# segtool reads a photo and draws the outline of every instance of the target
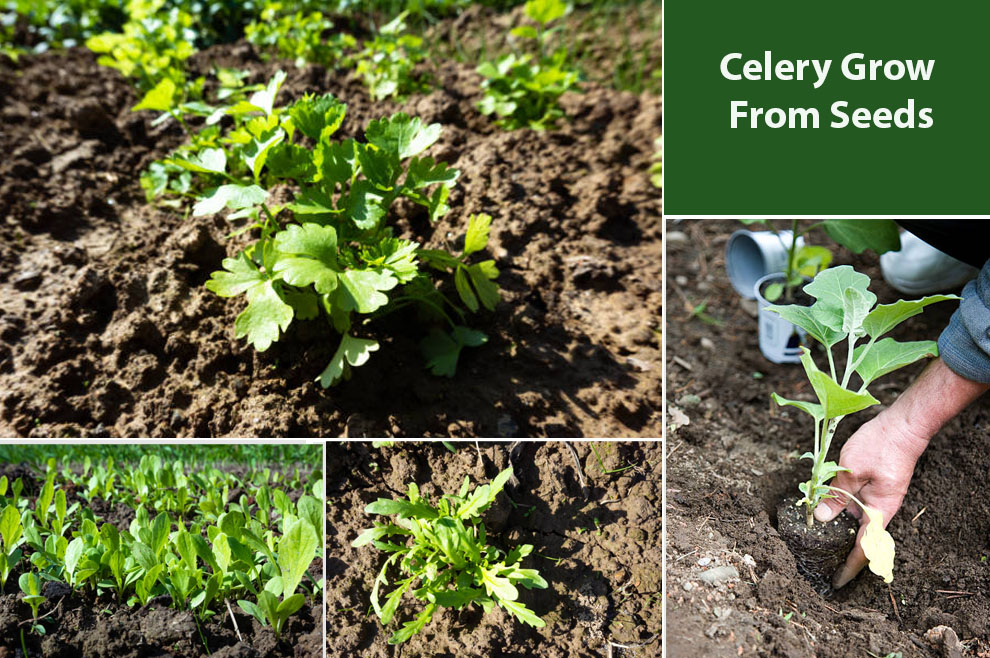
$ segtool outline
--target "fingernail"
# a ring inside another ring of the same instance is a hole
[[[814,511],[814,518],[820,522],[827,522],[832,520],[835,515],[830,507],[824,503],[820,503]]]

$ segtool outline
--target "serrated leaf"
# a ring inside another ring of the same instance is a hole
[[[402,170],[400,159],[395,153],[364,144],[357,144],[357,159],[361,166],[362,171],[369,181],[379,188],[388,190],[393,188]]]
[[[378,342],[373,340],[357,338],[345,333],[342,337],[341,342],[330,362],[317,379],[323,388],[328,388],[336,383],[349,374],[349,367],[357,367],[364,364],[370,357],[371,352],[377,351],[379,347]]]
[[[359,180],[352,185],[344,203],[347,213],[358,228],[363,231],[375,230],[386,213],[386,209],[382,207],[383,196],[372,184],[364,180]]]
[[[275,246],[280,255],[273,270],[282,277],[285,282],[295,286],[307,286],[312,284],[319,293],[326,294],[331,292],[336,288],[340,270],[337,260],[337,236],[334,227],[310,223],[299,225],[292,225],[275,235]]]
[[[854,363],[862,357],[863,359],[857,366],[855,371],[863,380],[867,386],[878,378],[923,358],[938,356],[938,347],[936,341],[920,341],[899,343],[892,338],[886,338],[875,342],[872,346],[866,345],[857,346],[854,350],[853,359]],[[870,348],[863,358],[863,351]]]
[[[489,214],[482,213],[470,217],[464,245],[464,256],[482,250],[487,246],[492,218]]]
[[[508,578],[498,576],[495,569],[487,569],[479,565],[478,571],[481,576],[482,583],[484,586],[488,595],[496,597],[501,601],[515,601],[518,597],[518,590]]]
[[[266,190],[256,185],[225,184],[213,190],[195,204],[193,210],[193,216],[199,216],[210,215],[219,212],[225,207],[236,210],[253,206],[263,203],[267,198],[268,194]]]
[[[437,605],[431,603],[412,621],[405,623],[400,630],[396,631],[387,642],[392,645],[399,644],[407,640],[413,635],[418,632],[431,620]]]
[[[891,304],[879,305],[870,312],[863,322],[863,327],[870,336],[876,338],[886,333],[907,319],[921,313],[926,306],[934,303],[961,299],[956,295],[931,295],[918,300],[899,300]]]
[[[388,303],[388,297],[383,292],[393,289],[399,282],[390,272],[381,272],[373,270],[346,270],[339,274],[340,285],[334,298],[344,311],[356,311],[360,313],[371,313]]]
[[[562,17],[567,12],[567,3],[562,0],[530,0],[524,5],[524,10],[527,16],[533,20],[543,25]]]
[[[441,132],[441,126],[436,123],[424,127],[422,121],[417,117],[411,117],[404,113],[398,113],[389,118],[385,118],[371,121],[365,133],[368,142],[389,153],[397,155],[401,160],[417,155],[428,148],[438,140]]]
[[[294,311],[275,288],[273,280],[266,280],[260,284],[247,290],[248,307],[235,320],[235,334],[237,338],[245,337],[260,352],[267,350],[273,342],[277,342],[280,331],[287,330],[294,316]]]
[[[835,331],[841,331],[843,324],[843,313],[845,294],[846,289],[854,288],[859,291],[870,309],[876,302],[876,296],[868,290],[870,280],[868,276],[857,272],[850,266],[844,265],[824,270],[802,289],[818,300],[812,307],[812,311],[820,321]]]
[[[437,162],[431,157],[427,156],[422,158],[416,157],[409,161],[407,176],[403,184],[410,189],[417,190],[430,185],[440,183],[448,186],[453,184],[459,176],[459,170],[449,167],[445,162]]]
[[[287,109],[294,125],[305,135],[314,140],[321,140],[321,134],[325,128],[331,128],[328,136],[337,130],[346,116],[346,105],[334,98],[333,94],[326,94],[318,97],[305,96]]]

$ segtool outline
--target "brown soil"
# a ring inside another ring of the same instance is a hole
[[[279,62],[262,63],[251,46],[241,43],[203,51],[192,60],[192,70],[207,74],[214,63],[250,68],[253,82],[266,80],[280,66],[289,73],[280,97],[284,102],[307,92],[331,92],[349,103],[343,136],[358,135],[371,118],[401,110],[444,125],[443,137],[430,153],[463,171],[448,214],[434,229],[413,209],[399,208],[399,231],[435,246],[463,233],[468,214],[485,211],[494,217],[490,249],[498,264],[504,300],[494,314],[479,314],[476,324],[490,335],[489,344],[464,354],[455,379],[428,376],[416,344],[426,331],[411,315],[396,314],[377,323],[382,349],[345,384],[325,392],[314,381],[336,347],[318,322],[297,322],[281,342],[262,354],[232,335],[243,301],[219,299],[202,285],[239,243],[225,238],[232,228],[222,218],[194,219],[146,205],[137,177],[145,166],[181,142],[183,136],[173,122],[152,129],[153,113],[130,113],[136,93],[116,72],[96,65],[94,56],[84,49],[0,61],[0,146],[7,154],[0,169],[0,435],[69,436],[537,435],[660,436],[661,198],[646,174],[662,118],[660,97],[616,92],[594,84],[563,100],[573,120],[554,133],[500,132],[474,109],[480,82],[470,65],[446,64],[437,74],[441,88],[403,103],[371,102],[364,88],[343,72]]]
[[[322,605],[309,602],[289,619],[287,627],[277,642],[270,626],[265,628],[230,602],[240,639],[227,611],[198,622],[191,612],[171,610],[168,597],[162,596],[150,600],[147,606],[128,606],[117,601],[112,592],[97,596],[91,591],[74,591],[63,582],[47,582],[42,591],[47,601],[40,606],[39,616],[44,616],[45,635],[41,636],[29,632],[30,625],[24,622],[32,617],[31,607],[24,603],[17,582],[30,557],[27,553],[0,593],[0,658],[22,657],[21,630],[29,654],[55,658],[83,656],[95,658],[143,658],[147,657],[194,658],[218,657],[223,658],[317,658],[323,655]],[[87,502],[75,487],[66,487],[68,505],[78,502],[95,513],[98,523],[111,523],[120,530],[126,529],[134,517],[134,510],[122,504],[109,503],[99,498]],[[33,485],[45,478],[24,464],[0,464],[0,476],[6,475],[10,482],[20,476],[26,485],[22,497],[33,500],[38,493]],[[318,581],[323,577],[323,560],[315,560],[307,571]]]
[[[902,652],[904,656],[943,656],[943,646],[925,639],[926,631],[942,624],[953,628],[973,656],[990,651],[990,511],[985,454],[990,404],[983,400],[946,425],[922,457],[901,509],[888,527],[897,545],[893,583],[889,585],[867,571],[830,598],[824,598],[798,573],[794,557],[776,531],[776,507],[783,498],[795,495],[808,466],[796,458],[809,447],[813,433],[810,419],[769,404],[772,390],[791,397],[811,395],[800,366],[776,366],[759,354],[754,304],[742,301],[731,288],[724,270],[724,243],[739,223],[707,220],[667,224],[668,284],[675,311],[668,314],[668,406],[675,429],[668,434],[667,485],[667,642],[669,656],[770,656],[846,658]],[[900,341],[937,337],[954,308],[948,303],[931,307],[893,332]],[[870,275],[881,304],[900,297],[881,281],[876,255],[855,256],[837,249],[836,264],[851,264]],[[884,377],[872,390],[885,406],[921,371],[921,363]],[[856,414],[840,426],[830,459],[837,459],[840,446],[857,427],[878,412],[882,406]],[[733,566],[739,575],[708,584],[699,577],[713,566]],[[716,327],[691,317],[685,306],[708,300],[706,312],[724,324]]]
[[[397,627],[422,607],[407,593],[392,624],[384,629],[370,608],[370,593],[384,556],[370,545],[355,549],[349,544],[373,521],[362,509],[379,497],[395,498],[404,495],[408,482],[418,482],[421,494],[435,502],[442,493],[455,494],[466,474],[474,484],[491,479],[509,464],[510,444],[481,444],[481,458],[472,443],[460,443],[452,454],[439,444],[399,444],[391,448],[374,449],[369,443],[328,443],[328,551],[327,555],[328,655],[388,656],[505,657],[599,658],[607,653],[607,641],[627,645],[646,644],[638,649],[613,649],[615,658],[660,656],[661,606],[661,443],[594,443],[606,470],[635,466],[620,473],[604,474],[589,443],[573,443],[588,485],[585,498],[570,453],[562,442],[517,444],[512,459],[517,485],[512,480],[485,518],[490,543],[503,548],[529,542],[535,549],[523,566],[537,569],[550,585],[546,590],[521,590],[520,599],[546,621],[545,628],[532,628],[515,621],[498,608],[486,616],[476,606],[460,611],[442,610],[425,629],[398,648],[385,643]]]

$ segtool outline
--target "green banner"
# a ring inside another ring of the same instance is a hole
[[[834,2],[672,0],[664,6],[664,203],[667,216],[916,216],[990,215],[990,42],[986,35],[990,20],[990,2],[923,3],[914,1]]]

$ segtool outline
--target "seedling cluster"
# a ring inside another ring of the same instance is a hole
[[[815,430],[813,451],[804,453],[800,458],[812,460],[810,479],[798,485],[803,497],[797,504],[805,506],[808,527],[813,525],[813,511],[823,499],[841,492],[859,504],[870,520],[862,544],[872,570],[888,582],[892,580],[894,546],[892,538],[884,529],[884,521],[880,512],[864,505],[850,493],[827,484],[843,468],[826,459],[839,422],[846,416],[880,403],[867,389],[878,378],[923,358],[938,356],[936,341],[899,342],[892,338],[881,338],[905,320],[921,313],[926,306],[937,302],[958,299],[956,295],[934,295],[915,300],[876,305],[876,295],[868,290],[870,278],[846,265],[822,271],[802,290],[817,301],[809,307],[797,305],[770,306],[769,310],[802,328],[824,348],[828,364],[827,372],[819,369],[807,348],[802,348],[801,362],[818,402],[790,400],[773,393],[772,397],[777,404],[795,407],[813,417]],[[838,368],[832,348],[844,342],[846,346],[845,365]],[[858,378],[859,386],[854,385],[853,374]]]
[[[18,572],[18,583],[32,612],[32,631],[42,634],[46,631],[38,610],[47,600],[42,593],[45,582],[63,582],[73,590],[86,590],[129,606],[145,606],[155,597],[166,597],[173,609],[193,611],[198,623],[226,610],[232,602],[280,637],[289,618],[307,601],[320,598],[323,585],[307,572],[313,560],[322,555],[323,480],[304,486],[298,472],[291,476],[253,469],[243,479],[212,467],[193,468],[180,460],[167,463],[158,455],[147,454],[135,466],[117,465],[111,457],[100,463],[86,458],[81,468],[59,467],[53,457],[46,462],[44,483],[35,498],[25,490],[23,479],[0,479],[0,586]],[[134,518],[125,530],[96,516],[90,504],[98,499],[134,509]],[[305,490],[293,503],[288,492]],[[251,491],[232,498],[233,490]]]
[[[537,570],[521,568],[522,560],[533,551],[532,545],[523,544],[506,552],[488,543],[488,536],[481,516],[495,500],[512,474],[512,469],[508,468],[497,475],[491,483],[480,485],[470,492],[470,481],[466,477],[457,495],[444,495],[436,507],[420,496],[418,485],[409,482],[407,500],[379,499],[366,507],[365,513],[386,516],[395,516],[394,520],[377,522],[351,543],[358,548],[370,543],[383,552],[390,553],[374,583],[371,595],[372,608],[385,626],[392,621],[406,592],[410,592],[426,606],[392,635],[388,644],[399,644],[406,641],[429,623],[438,607],[460,609],[473,603],[480,605],[487,614],[497,605],[521,621],[535,627],[543,627],[546,623],[519,600],[519,587],[544,589],[548,586]],[[390,584],[395,586],[383,605],[379,601],[379,586],[388,586],[390,569],[399,571]],[[390,537],[399,537],[400,543]]]

